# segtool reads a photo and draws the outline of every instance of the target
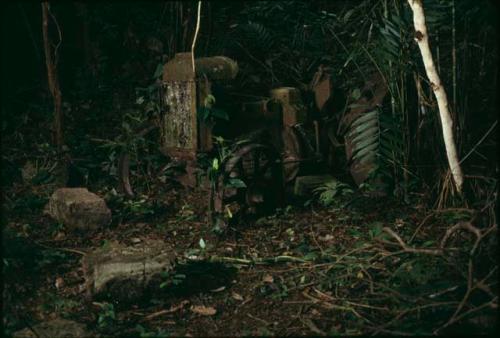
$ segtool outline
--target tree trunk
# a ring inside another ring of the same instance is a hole
[[[57,61],[51,47],[51,43],[48,30],[49,12],[49,5],[48,1],[41,2],[42,10],[42,27],[44,47],[48,79],[49,90],[53,98],[54,108],[54,141],[57,147],[58,153],[61,154],[64,140],[63,137],[62,128],[61,93],[57,75],[56,63]]]
[[[457,192],[462,193],[463,179],[463,175],[458,158],[456,147],[453,134],[453,121],[449,109],[447,96],[435,67],[429,44],[424,12],[422,0],[408,0],[410,6],[413,12],[413,17],[415,32],[415,40],[417,41],[422,57],[425,69],[438,104],[443,134],[448,161]]]

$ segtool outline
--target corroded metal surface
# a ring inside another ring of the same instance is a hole
[[[230,80],[235,78],[238,72],[238,66],[236,62],[228,57],[220,56],[211,57],[195,58],[196,79],[206,75],[211,80]],[[177,53],[173,59],[164,65],[163,72],[163,81],[188,81],[195,78],[192,67],[192,57],[190,52],[184,53]]]
[[[271,90],[271,98],[277,101],[281,104],[282,108],[283,118],[283,124],[286,126],[292,126],[296,124],[305,122],[306,118],[306,110],[304,105],[302,101],[300,92],[297,88],[291,87],[282,87]]]
[[[177,53],[173,59],[164,65],[163,70],[162,100],[161,147],[163,153],[172,157],[193,161],[195,160],[197,151],[208,151],[212,149],[212,124],[198,121],[197,114],[198,108],[203,106],[205,98],[212,93],[210,81],[219,80],[229,80],[234,78],[238,71],[237,63],[230,58],[219,56],[195,59],[196,75],[193,71],[192,58],[192,53]]]
[[[353,106],[344,116],[340,123],[342,133],[345,133],[345,145],[346,157],[348,161],[351,161],[353,154],[353,149],[352,138],[347,131],[352,122],[362,115],[373,110],[382,105],[383,101],[387,94],[388,88],[384,80],[379,73],[376,73],[366,82],[362,90],[362,96],[357,101],[353,102]],[[350,169],[351,174],[356,184],[359,185],[367,179],[368,175],[375,165],[373,162],[361,163],[356,160],[351,162]]]
[[[194,81],[170,81],[164,85],[164,98],[165,110],[162,117],[161,134],[162,143],[164,152],[172,156],[181,151],[189,154],[194,153],[197,149],[196,105],[196,87]]]

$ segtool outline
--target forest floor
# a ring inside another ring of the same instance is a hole
[[[393,230],[407,243],[412,239],[411,247],[433,249],[447,228],[459,221],[470,219],[472,211],[467,209],[432,211],[420,205],[404,205],[395,199],[359,197],[347,206],[321,207],[315,204],[289,206],[273,214],[229,228],[223,235],[216,235],[206,221],[206,193],[178,188],[155,192],[136,200],[135,209],[122,200],[106,199],[113,212],[112,226],[93,233],[70,233],[41,212],[49,196],[42,187],[14,185],[5,193],[9,219],[4,236],[4,329],[8,333],[55,318],[66,318],[85,324],[92,336],[217,336],[397,334],[453,333],[457,330],[486,333],[497,329],[494,309],[484,305],[480,316],[466,315],[469,320],[460,320],[455,313],[464,297],[467,280],[462,274],[461,261],[430,254],[407,252],[383,227]],[[85,298],[81,265],[82,254],[115,240],[126,244],[158,238],[174,248],[178,257],[186,257],[194,253],[207,259],[205,265],[196,271],[187,263],[176,272],[186,275],[175,293],[143,300],[134,304],[122,304],[110,299],[107,306]],[[484,293],[480,293],[457,313],[462,314],[484,304],[495,304]],[[228,263],[223,265],[210,263],[210,258],[225,259]],[[196,306],[202,306],[208,311],[192,311]],[[459,241],[473,239],[465,233]],[[101,195],[109,196],[109,191],[97,191]],[[200,238],[206,244],[205,249],[200,248]],[[481,271],[491,271],[493,267],[489,266]]]

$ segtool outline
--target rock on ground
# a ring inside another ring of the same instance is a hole
[[[46,212],[52,217],[66,226],[71,230],[95,230],[110,223],[111,219],[111,212],[102,198],[84,188],[60,188],[53,193],[46,207]]]
[[[61,338],[77,338],[90,337],[90,334],[86,330],[86,326],[83,324],[75,322],[70,320],[62,319],[56,319],[46,322],[40,323],[32,327],[32,329],[28,328],[23,329],[14,333],[12,337],[17,338],[52,338],[56,337]],[[34,330],[36,334],[33,332]]]
[[[110,299],[125,302],[136,301],[146,296],[149,291],[159,291],[162,280],[162,272],[170,271],[174,265],[175,259],[174,251],[162,241],[156,240],[144,240],[135,246],[126,246],[117,242],[112,242],[104,248],[98,248],[83,258],[82,263],[86,281],[87,297],[94,299]]]

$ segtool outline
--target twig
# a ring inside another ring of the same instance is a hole
[[[212,262],[227,263],[231,264],[252,265],[261,265],[277,263],[284,263],[288,262],[301,263],[308,263],[310,262],[302,258],[284,255],[280,256],[248,259],[234,257],[216,256],[212,256],[204,258],[200,256],[188,257],[187,260],[190,261],[195,261],[206,260]]]
[[[478,284],[482,287],[484,283],[496,269],[492,270],[485,278],[474,285],[473,272],[474,268],[473,261],[473,255],[481,240],[492,231],[496,229],[497,225],[495,224],[485,230],[483,235],[480,230],[469,222],[460,222],[447,230],[441,242],[441,248],[443,248],[451,234],[459,229],[466,229],[476,235],[476,240],[469,254],[467,282],[467,290],[456,310],[446,323],[441,327],[434,331],[435,334],[445,328],[456,322],[472,312],[482,308],[488,305],[498,298],[496,297],[491,301],[459,315],[461,310],[462,310],[474,289],[479,288]]]
[[[458,222],[457,224],[447,230],[442,240],[440,246],[442,250],[447,241],[452,234],[459,229],[463,229],[468,230],[476,236],[476,240],[470,252],[471,257],[473,255],[478,246],[480,241],[492,231],[497,229],[497,225],[495,224],[485,230],[483,234],[481,234],[481,230],[474,226],[469,222]]]
[[[177,311],[181,309],[187,304],[190,302],[187,300],[183,300],[179,305],[171,307],[171,308],[155,312],[143,318],[145,319],[142,320],[150,320],[164,314],[172,313]]]
[[[486,138],[496,126],[498,122],[499,121],[495,121],[488,131],[485,134],[476,144],[462,159],[459,163],[460,164],[468,158],[475,150]]]
[[[359,307],[367,308],[377,310],[384,311],[388,311],[390,310],[386,307],[382,307],[374,306],[368,304],[364,304],[348,301],[346,301],[347,304]]]
[[[62,33],[59,25],[58,22],[53,14],[51,10],[50,5],[48,5],[47,8],[50,15],[53,21],[56,26],[58,32],[59,40],[57,44],[54,48],[54,63],[57,67],[59,57],[58,54],[58,50],[62,42]]]
[[[317,247],[319,248],[322,256],[324,255],[324,251],[320,244],[318,242],[316,238],[314,229],[312,228],[312,224],[310,224],[310,227],[312,238]]]
[[[270,324],[270,323],[264,320],[254,316],[248,313],[247,316],[264,324],[267,326],[271,325]]]
[[[430,213],[423,219],[417,227],[413,234],[410,238],[408,242],[411,243],[416,235],[419,231],[420,229],[427,221],[429,219],[434,215],[434,213]]]
[[[388,322],[376,328],[372,328],[376,331],[371,335],[377,335],[377,334],[382,332],[386,332],[386,330],[385,329],[406,315],[410,313],[415,311],[420,310],[431,307],[435,307],[449,305],[454,305],[458,303],[459,302],[446,302],[432,303],[414,307],[415,308],[408,309],[401,312]]]
[[[86,256],[88,253],[74,249],[68,248],[62,248],[52,247],[44,244],[40,242],[34,241],[35,244],[43,247],[49,249],[53,250],[57,250],[69,252],[76,253],[83,256]]]
[[[385,226],[382,230],[392,236],[400,245],[404,251],[414,253],[420,253],[434,255],[442,255],[443,252],[442,249],[419,249],[410,247],[393,231],[389,228]]]
[[[307,318],[305,319],[301,319],[301,320],[305,325],[309,327],[309,329],[315,333],[324,336],[326,336],[326,333],[318,328],[312,321],[311,319]]]
[[[482,310],[483,308],[490,307],[495,308],[499,305],[497,305],[498,297],[494,297],[491,301],[481,304],[481,305],[463,313],[459,316],[452,318],[445,324],[439,328],[434,331],[433,334],[437,334],[442,330],[445,328],[469,315],[472,313]]]

